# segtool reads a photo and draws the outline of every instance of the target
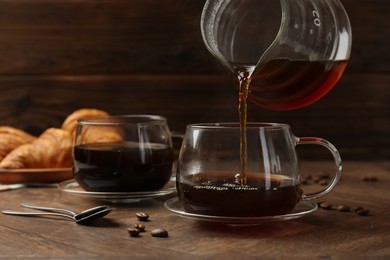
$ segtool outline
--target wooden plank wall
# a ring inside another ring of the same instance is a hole
[[[186,124],[193,122],[237,121],[237,92],[232,81],[222,67],[205,49],[199,32],[199,18],[205,0],[138,0],[0,0],[0,124],[19,127],[37,135],[47,127],[60,126],[66,115],[81,107],[93,107],[103,109],[113,114],[152,113],[166,115],[172,130],[183,132]],[[343,159],[366,160],[390,160],[390,71],[388,46],[390,31],[388,19],[389,0],[341,0],[349,14],[353,29],[353,48],[350,62],[344,75],[338,84],[326,97],[309,107],[293,111],[284,112],[272,111],[250,105],[248,118],[252,121],[268,121],[289,123],[297,136],[319,136],[327,139],[338,147]],[[318,148],[299,149],[301,156],[308,158],[318,158],[323,155]]]

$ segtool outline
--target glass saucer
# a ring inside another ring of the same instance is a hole
[[[258,225],[266,222],[277,221],[281,221],[293,219],[297,218],[302,217],[315,211],[318,207],[316,203],[311,201],[303,201],[297,204],[297,205],[290,213],[282,215],[269,216],[255,217],[234,217],[218,216],[197,214],[185,212],[177,196],[166,201],[164,205],[166,209],[179,216],[191,219],[205,221],[218,222],[234,226],[239,226]]]
[[[62,191],[71,194],[85,197],[92,198],[100,199],[116,203],[117,202],[137,202],[141,200],[155,198],[168,195],[176,192],[175,183],[171,181],[166,184],[162,189],[153,191],[133,192],[99,192],[87,191],[80,187],[78,183],[73,179],[69,179],[71,180],[64,181],[58,184],[58,188]]]

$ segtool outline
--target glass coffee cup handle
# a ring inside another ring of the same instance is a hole
[[[341,176],[342,170],[342,163],[340,155],[338,151],[335,146],[328,141],[320,138],[314,137],[301,137],[297,138],[297,145],[306,144],[313,144],[322,146],[326,148],[330,151],[333,156],[335,164],[335,170],[336,172],[332,179],[329,183],[327,187],[321,191],[302,195],[302,200],[311,200],[319,198],[327,194],[335,187],[339,180]]]
[[[170,133],[172,138],[177,138],[183,140],[184,138],[184,134],[172,131]]]
[[[180,144],[177,144],[177,147],[173,146],[174,152],[174,160],[172,168],[173,176],[171,180],[175,180],[176,179],[177,165],[179,155],[182,143],[184,138],[184,134],[171,131],[173,132],[170,132],[172,140],[175,139],[181,140]]]

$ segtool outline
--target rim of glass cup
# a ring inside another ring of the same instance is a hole
[[[215,123],[199,123],[191,124],[187,125],[188,128],[207,129],[226,129],[236,130],[240,129],[240,123],[238,122],[217,122]],[[261,129],[288,129],[291,127],[287,124],[279,123],[256,122],[255,122],[247,122],[246,125],[246,130]]]
[[[106,116],[92,117],[80,119],[76,122],[80,125],[93,126],[107,126],[128,125],[152,125],[157,124],[166,123],[167,119],[163,116],[158,115],[136,114],[132,115],[112,115]]]

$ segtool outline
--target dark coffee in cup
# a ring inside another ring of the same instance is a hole
[[[266,178],[262,175],[256,175],[248,172],[246,185],[242,185],[236,174],[232,173],[207,172],[187,176],[177,181],[177,188],[181,202],[185,211],[191,213],[207,215],[239,217],[254,217],[280,215],[288,213],[292,210],[301,199],[302,195],[299,185],[293,183],[292,179],[286,176],[278,175],[274,175]]]
[[[121,192],[127,192],[150,191],[161,189],[169,180],[172,174],[173,154],[172,148],[168,145],[155,143],[115,142],[113,143],[97,143],[76,145],[74,148],[74,175],[75,179],[81,187],[88,191]]]
[[[292,212],[299,201],[312,201],[325,195],[333,189],[341,175],[341,159],[337,150],[330,142],[318,137],[296,137],[292,134],[288,125],[272,123],[261,123],[251,122],[246,125],[245,140],[245,149],[241,149],[243,145],[241,127],[239,123],[228,123],[219,123],[192,124],[187,126],[180,152],[177,167],[177,183],[178,195],[185,212],[206,215],[225,217],[255,217],[284,215]],[[304,194],[300,188],[300,173],[299,162],[295,147],[302,144],[320,145],[332,153],[336,169],[335,174],[324,188],[317,192]]]

